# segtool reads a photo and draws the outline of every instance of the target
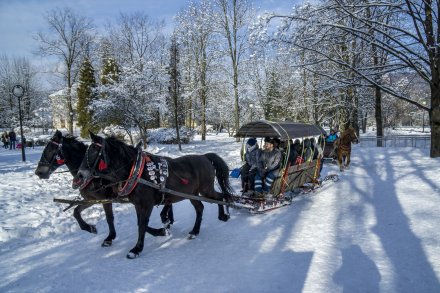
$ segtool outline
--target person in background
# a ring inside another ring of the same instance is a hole
[[[258,162],[258,171],[255,177],[255,192],[258,197],[263,192],[268,193],[272,186],[273,181],[278,174],[279,168],[280,168],[282,155],[280,150],[274,147],[274,139],[266,137],[264,140],[264,150],[260,154]]]
[[[5,131],[2,135],[1,139],[3,144],[3,148],[7,149],[9,146],[9,137],[7,132]]]
[[[12,128],[11,130],[8,135],[9,135],[9,145],[10,143],[9,149],[12,150],[10,149],[15,149],[16,147],[16,134]]]
[[[242,191],[243,193],[248,192],[252,192],[253,194],[254,188],[254,184],[255,176],[257,172],[258,164],[258,159],[260,151],[259,146],[255,138],[249,138],[246,144],[246,152],[244,156],[245,162],[241,169]]]

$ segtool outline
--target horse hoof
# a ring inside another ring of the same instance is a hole
[[[196,238],[196,235],[194,234],[189,234],[187,237],[188,240],[191,240]]]
[[[217,218],[222,221],[227,222],[229,220],[230,216],[226,214],[222,215]]]
[[[129,252],[126,257],[128,258],[126,259],[134,259],[138,257],[139,255],[139,253]]]
[[[90,230],[89,231],[90,233],[97,234],[97,229],[95,225],[89,225]]]
[[[167,236],[171,235],[170,230],[166,228],[162,228],[162,232],[160,236]]]
[[[170,229],[173,223],[169,220],[167,220],[163,222],[163,228],[168,229]]]
[[[110,240],[104,240],[102,244],[100,245],[103,247],[110,247],[112,245],[112,241]]]

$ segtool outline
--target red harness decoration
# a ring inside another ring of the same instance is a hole
[[[107,169],[108,165],[106,164],[104,160],[101,159],[98,166],[99,171],[103,171],[103,170]]]
[[[63,165],[65,162],[65,160],[58,155],[56,156],[56,160],[58,164],[59,165]]]
[[[151,161],[150,157],[145,154],[141,152],[140,151],[140,155],[138,155],[138,159],[135,161],[133,165],[129,176],[124,185],[120,190],[119,188],[118,195],[121,196],[126,196],[130,194],[138,184],[138,180],[142,175],[144,168],[146,162],[150,162]]]

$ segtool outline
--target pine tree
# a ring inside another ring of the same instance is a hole
[[[89,106],[92,101],[96,99],[96,94],[94,93],[94,89],[96,86],[96,81],[94,75],[94,69],[89,59],[85,58],[81,66],[79,80],[79,85],[77,90],[77,94],[78,98],[77,107],[78,118],[77,124],[81,129],[80,136],[85,138],[88,134],[88,129],[96,133],[100,128],[92,123],[92,117],[93,113],[90,111]]]
[[[101,84],[104,85],[111,84],[118,81],[120,72],[119,68],[115,60],[111,57],[105,57],[103,61],[103,66],[101,74]]]
[[[283,114],[283,101],[281,101],[280,84],[275,72],[270,72],[269,80],[266,91],[266,101],[264,106],[265,114],[265,119],[270,120],[278,120],[282,118]]]
[[[103,58],[103,66],[101,72],[100,81],[103,86],[109,85],[108,86],[115,84],[119,82],[120,70],[116,60],[107,54],[105,54]],[[100,126],[104,127],[109,125],[106,124],[121,125],[124,118],[116,112],[111,115],[111,116],[107,117],[107,123]]]

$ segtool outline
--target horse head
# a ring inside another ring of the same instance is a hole
[[[53,172],[60,166],[64,164],[65,160],[63,153],[62,147],[63,139],[62,133],[57,130],[53,136],[46,145],[43,151],[40,159],[36,168],[35,173],[40,179],[48,179]]]
[[[342,140],[348,143],[352,143],[356,144],[359,143],[359,140],[355,130],[353,127],[349,127],[349,128],[345,130],[341,136],[341,140]]]
[[[90,136],[92,140],[91,144],[88,147],[79,169],[78,173],[73,180],[72,188],[76,189],[78,188],[83,189],[93,178],[102,178],[112,182],[118,182],[123,180],[128,177],[129,170],[125,170],[131,166],[132,154],[136,154],[137,152],[134,148],[129,146],[115,138],[104,138],[90,132]]]

